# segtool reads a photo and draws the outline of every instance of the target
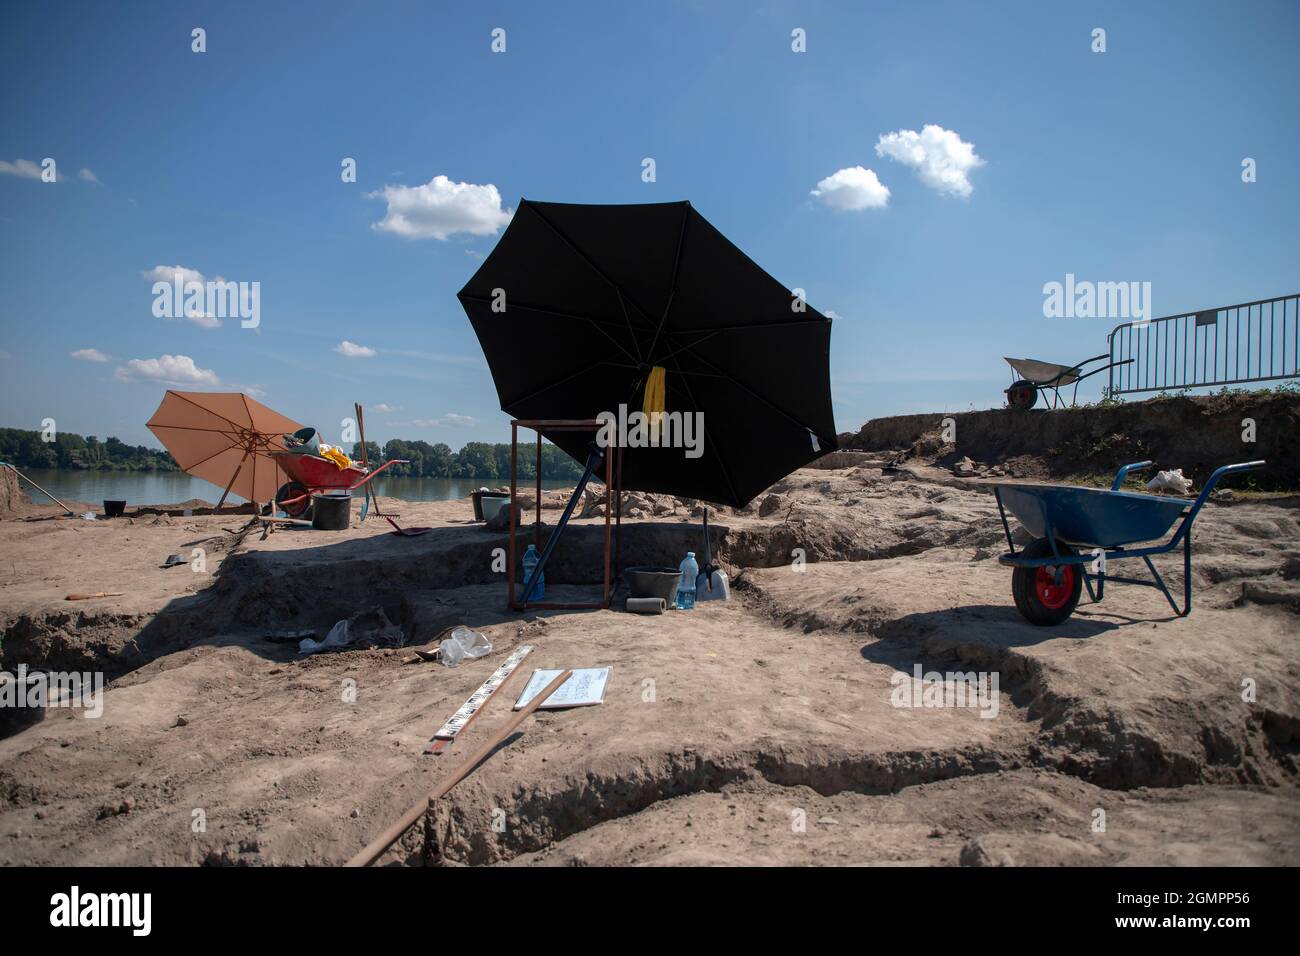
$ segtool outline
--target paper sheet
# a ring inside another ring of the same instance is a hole
[[[597,705],[603,702],[607,683],[612,667],[574,669],[572,676],[541,705],[538,709],[556,709],[569,707]],[[521,710],[548,684],[562,673],[562,669],[536,669],[533,673],[513,709]]]

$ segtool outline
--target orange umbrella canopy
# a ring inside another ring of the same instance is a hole
[[[302,425],[272,410],[241,393],[183,392],[168,390],[161,404],[147,424],[184,471],[249,500],[264,501],[272,499],[279,485],[286,480],[270,452],[286,450],[281,435],[302,429]]]

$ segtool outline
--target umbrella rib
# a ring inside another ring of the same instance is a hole
[[[725,375],[718,373],[695,371],[689,371],[679,368],[675,370],[675,374],[686,376],[690,376],[721,379],[727,379]],[[610,365],[616,367],[637,370],[638,366],[619,363],[611,363],[607,362],[602,364]],[[681,350],[671,353],[665,358],[670,358],[678,354]]]
[[[534,203],[527,204],[543,223],[585,262],[620,295],[624,295],[622,288],[592,260],[567,236],[552,223],[537,207]],[[626,296],[627,300],[649,321],[653,321],[647,311],[632,297]]]
[[[618,323],[607,320],[599,320],[589,316],[574,313],[560,312],[533,306],[511,303],[508,308],[519,309],[564,318],[588,322],[615,345],[627,358],[640,361],[639,356],[633,356],[626,348],[600,326],[609,325],[620,327]],[[492,300],[485,297],[469,295],[464,295],[459,298],[480,302],[491,302]]]
[[[664,360],[674,357],[682,352],[689,351],[698,345],[702,343],[712,337],[712,333],[698,340],[687,345],[682,346],[678,348],[664,356]],[[670,338],[677,333],[669,333]],[[681,374],[689,374],[683,372]],[[695,354],[692,352],[693,356]],[[681,371],[679,368],[679,372]]]
[[[522,402],[528,401],[543,393],[566,383],[577,377],[586,373],[594,367],[617,364],[602,361],[591,365],[587,365],[562,379],[548,384],[528,394],[512,400],[503,404],[502,409],[506,410],[507,406],[513,407]]]
[[[599,318],[588,315],[540,307],[511,301],[508,305],[508,309],[515,309],[542,313],[562,318],[585,321],[600,325],[606,325],[617,328],[624,327],[615,320]],[[488,304],[492,303],[492,298],[464,293],[460,293],[458,299]],[[649,327],[643,327],[639,331],[649,331]]]
[[[620,306],[634,347],[637,353],[637,361],[639,365],[643,361],[640,350],[639,345],[628,314],[622,290],[616,287]]]
[[[238,428],[242,427],[238,423],[219,413],[211,409],[207,408],[179,393],[169,389],[169,393],[205,412],[228,422],[233,427]]]
[[[198,461],[186,466],[182,466],[182,470],[188,471],[201,465],[214,458],[231,450],[239,448],[244,448],[244,446],[233,442],[232,444]]]
[[[717,365],[694,352],[688,345],[684,350],[689,352],[694,358],[712,369],[722,377],[764,403],[787,418],[799,427],[807,429],[820,439],[826,440],[826,436],[820,435],[809,426],[777,404],[734,377],[720,369]]]
[[[229,436],[233,434],[230,429],[193,427],[181,425],[159,424],[147,423],[147,427],[151,429],[160,428],[188,432],[193,431],[208,432]]]
[[[648,354],[653,359],[655,346],[664,328],[674,300],[677,286],[680,261],[690,209],[689,203],[685,203],[683,209],[683,216],[679,234],[679,241],[676,249],[672,276],[668,300],[656,329]]]
[[[775,328],[804,325],[830,320],[808,319],[761,323],[748,323],[700,329],[676,329],[673,334],[713,334],[730,331],[750,331],[758,329]]]
[[[733,500],[738,503],[742,500],[735,486],[719,452],[714,456],[717,466],[733,496]],[[701,411],[688,382],[682,381],[692,405]],[[702,419],[705,435],[711,445],[718,447],[712,438],[707,419]],[[680,364],[675,357],[673,361],[680,375],[681,372]]]

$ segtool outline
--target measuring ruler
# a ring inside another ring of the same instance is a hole
[[[439,754],[473,719],[519,664],[534,648],[530,645],[521,645],[512,653],[442,726],[434,736],[424,754]]]

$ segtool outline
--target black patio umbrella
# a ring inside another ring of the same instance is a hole
[[[622,484],[625,489],[673,494],[740,507],[795,469],[837,447],[829,389],[830,320],[802,302],[745,255],[686,202],[621,205],[542,203],[523,200],[497,246],[458,295],[489,363],[503,411],[518,419],[594,419],[601,413],[638,412],[653,368],[663,368],[664,411],[685,416],[703,413],[701,454],[693,458],[681,447],[623,447]],[[588,460],[589,435],[542,431],[545,436],[579,461]]]

